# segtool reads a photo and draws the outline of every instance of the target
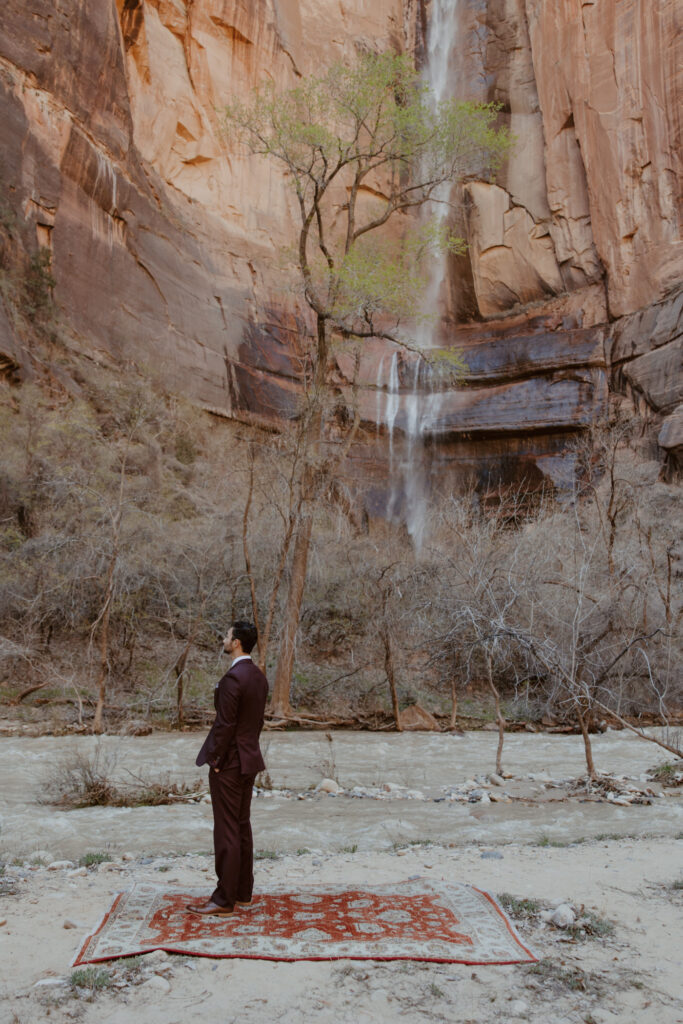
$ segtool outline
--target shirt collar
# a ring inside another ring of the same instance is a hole
[[[243,656],[239,656],[232,661],[230,668],[231,668],[238,662],[242,660],[252,660],[250,655],[241,655]]]

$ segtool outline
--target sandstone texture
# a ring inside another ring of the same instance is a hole
[[[82,4],[72,0],[5,0],[0,40],[2,222],[27,254],[50,249],[57,305],[74,346],[90,356],[138,367],[212,411],[270,425],[295,414],[301,385],[301,342],[309,321],[297,295],[293,268],[280,254],[292,239],[296,213],[288,183],[276,166],[239,151],[221,132],[220,106],[267,77],[284,87],[361,47],[406,49],[424,62],[431,0],[127,0]],[[454,10],[458,20],[453,68],[454,95],[498,102],[517,142],[497,181],[470,181],[460,192],[459,223],[468,236],[469,254],[450,265],[448,317],[441,326],[442,344],[462,350],[469,369],[469,387],[457,392],[429,384],[423,436],[441,452],[439,482],[451,473],[477,480],[567,479],[572,467],[566,441],[605,412],[610,385],[629,394],[657,425],[663,450],[680,451],[682,255],[678,214],[681,150],[681,49],[676,0],[561,0],[462,0]],[[381,493],[388,470],[387,394],[390,353],[374,342],[365,349],[360,385],[364,430],[353,453],[354,470]],[[31,352],[0,301],[0,371],[13,379],[31,375]],[[395,430],[407,430],[414,390],[411,360],[401,356]],[[349,359],[341,352],[337,369],[340,396],[349,391]]]

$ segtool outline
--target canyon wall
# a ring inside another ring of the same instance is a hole
[[[0,41],[2,217],[28,254],[41,245],[51,250],[56,302],[76,348],[159,374],[167,385],[218,413],[272,422],[294,413],[298,391],[297,348],[307,323],[292,268],[280,255],[293,238],[296,212],[287,182],[275,165],[239,152],[221,133],[220,105],[267,77],[282,87],[360,49],[407,49],[423,61],[431,9],[424,0],[134,0],[82,4],[72,0],[5,0]],[[660,428],[660,442],[674,460],[683,452],[680,283],[683,279],[678,199],[681,151],[681,49],[676,0],[556,0],[459,0],[454,89],[462,97],[499,101],[517,143],[496,183],[470,181],[461,193],[461,221],[470,243],[467,257],[452,261],[450,296],[442,341],[462,350],[470,370],[468,388],[445,396],[428,438],[439,447],[438,474],[466,472],[478,482],[528,478],[566,481],[572,458],[566,441],[606,411],[609,384],[631,395]],[[376,423],[385,395],[381,347],[369,345],[364,360],[362,404],[366,429],[351,463],[380,493],[386,484],[386,424]],[[31,357],[17,328],[0,304],[0,356],[30,373]],[[400,361],[400,405],[410,391],[410,361]],[[340,358],[337,383],[343,393],[349,371]]]

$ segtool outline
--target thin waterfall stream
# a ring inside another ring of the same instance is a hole
[[[391,491],[387,509],[387,518],[404,522],[416,550],[420,551],[425,539],[432,480],[436,468],[433,462],[433,452],[427,452],[426,438],[438,429],[443,396],[442,386],[428,363],[418,357],[412,363],[396,350],[389,360],[384,356],[379,364],[377,378],[377,424],[385,426],[389,440],[389,474]],[[452,93],[453,70],[458,28],[458,0],[433,0],[427,39],[427,58],[423,74],[435,108]],[[448,267],[446,253],[431,256],[428,281],[423,298],[423,313],[428,315],[420,322],[416,342],[423,351],[435,347],[443,311],[443,296]],[[427,216],[436,218],[440,225],[449,217],[448,201],[451,187],[449,183],[444,185],[425,211]],[[402,433],[400,439],[395,436],[397,429]],[[385,370],[388,362],[388,377]]]

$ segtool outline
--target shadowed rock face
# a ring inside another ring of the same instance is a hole
[[[409,48],[422,60],[430,6],[419,0],[338,1],[327,0],[104,0],[100,3],[5,0],[0,41],[0,169],[6,201],[17,216],[23,250],[50,247],[57,303],[81,347],[157,373],[168,385],[214,411],[272,424],[296,414],[302,369],[300,340],[308,322],[277,253],[292,240],[297,217],[286,181],[274,165],[236,153],[221,137],[218,109],[231,94],[243,95],[267,74],[284,87],[337,57],[351,57],[357,46]],[[451,266],[449,310],[459,326],[443,325],[443,343],[461,350],[470,370],[468,388],[442,394],[434,422],[424,425],[425,461],[438,451],[434,473],[441,480],[566,480],[574,459],[566,441],[605,411],[608,382],[630,393],[668,428],[659,435],[667,452],[680,448],[681,358],[680,301],[670,295],[681,274],[681,250],[674,198],[680,148],[680,88],[673,27],[675,0],[663,0],[652,9],[637,0],[604,0],[599,4],[545,4],[537,0],[489,0],[458,5],[460,57],[454,70],[454,90],[473,99],[498,99],[519,142],[495,184],[471,181],[462,194],[462,227],[468,233],[469,255]],[[352,468],[382,493],[388,465],[387,430],[377,419],[386,387],[377,377],[385,350],[374,342],[364,349],[360,391],[365,431],[352,453]],[[30,360],[0,307],[0,366],[14,370]],[[402,359],[396,428],[405,427],[413,367]],[[342,354],[338,366],[339,393],[348,392],[350,367]]]

